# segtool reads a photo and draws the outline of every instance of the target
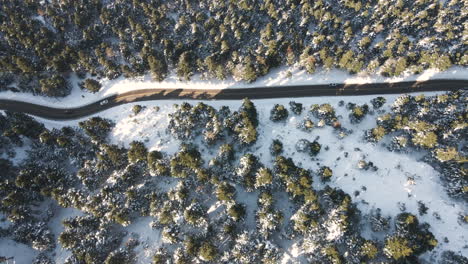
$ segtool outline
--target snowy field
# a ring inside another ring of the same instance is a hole
[[[193,76],[190,81],[180,81],[178,77],[173,73],[168,76],[163,82],[154,82],[149,75],[133,79],[129,79],[122,77],[113,80],[101,79],[102,89],[97,93],[93,94],[80,89],[78,85],[81,80],[74,75],[71,76],[70,81],[72,88],[71,94],[64,98],[52,98],[40,96],[32,96],[28,93],[0,92],[0,99],[11,99],[50,106],[61,107],[75,107],[91,103],[99,100],[104,97],[139,89],[169,88],[212,89],[237,88],[266,87],[274,86],[305,85],[337,83],[359,84],[368,83],[388,83],[404,81],[424,81],[432,79],[459,79],[468,80],[468,69],[463,67],[453,67],[446,71],[442,72],[432,69],[427,70],[420,74],[415,75],[407,74],[403,74],[399,77],[386,78],[379,75],[360,74],[352,75],[344,71],[338,70],[319,70],[313,74],[309,74],[304,70],[302,70],[297,67],[288,67],[284,66],[275,69],[265,76],[261,77],[252,83],[239,82],[231,78],[223,81],[213,80],[203,80],[200,75]],[[291,73],[291,77],[288,77],[288,73]]]
[[[389,152],[381,143],[377,145],[366,142],[363,138],[364,131],[375,126],[375,115],[368,115],[360,124],[351,124],[348,117],[349,111],[337,105],[340,100],[361,104],[367,103],[376,96],[357,96],[353,97],[322,97],[310,98],[253,100],[259,114],[259,138],[256,144],[250,147],[250,151],[259,156],[262,163],[271,168],[274,163],[268,149],[273,139],[280,139],[284,146],[284,156],[289,157],[306,169],[318,170],[317,162],[333,169],[333,176],[330,185],[339,187],[352,196],[363,216],[380,207],[383,216],[394,216],[401,212],[398,205],[404,203],[406,211],[418,216],[421,223],[426,222],[431,225],[430,230],[439,242],[437,248],[422,256],[430,263],[435,263],[442,250],[452,250],[464,256],[468,256],[468,230],[466,225],[461,225],[458,221],[460,215],[468,210],[467,204],[457,203],[448,197],[440,182],[438,173],[429,165],[419,160],[421,155]],[[174,111],[173,104],[182,101],[158,101],[139,103],[145,107],[136,117],[132,111],[133,104],[123,105],[103,112],[98,115],[114,120],[116,125],[111,134],[111,142],[128,147],[130,141],[137,140],[144,141],[149,150],[158,150],[171,154],[175,153],[181,143],[166,132],[168,121],[167,115]],[[353,133],[341,139],[334,133],[332,127],[315,128],[310,132],[303,132],[295,127],[306,115],[311,104],[330,103],[336,110],[343,127],[353,130]],[[128,230],[140,234],[146,245],[138,255],[139,263],[147,263],[151,255],[160,243],[160,232],[150,228],[148,219],[143,218],[129,226]],[[291,99],[304,104],[305,110],[299,117],[291,113],[286,123],[274,123],[269,120],[271,107],[278,103],[287,106]],[[36,253],[22,245],[15,246],[12,241],[0,240],[0,255],[13,252],[21,253],[16,263],[28,263],[28,253],[31,257]],[[317,137],[323,149],[313,162],[307,154],[297,152],[294,146],[299,139],[307,139],[312,142]],[[225,105],[237,110],[242,101],[204,101],[216,108]],[[300,256],[301,252],[293,245],[285,249],[284,263]],[[67,125],[77,125],[78,121],[56,122],[38,118],[49,128],[57,128]],[[376,172],[359,170],[358,165],[359,160],[371,161],[379,168]],[[205,162],[215,155],[197,141]],[[421,217],[418,212],[418,201],[422,201],[430,210]],[[255,209],[256,199],[245,198],[242,202],[247,204],[247,211]],[[388,95],[383,109],[389,112],[389,106],[398,95]],[[68,253],[55,249],[57,263],[61,263]],[[67,211],[56,216],[62,220],[67,214],[76,215],[76,211]],[[318,190],[324,187],[320,181],[315,179],[313,188]],[[371,239],[372,233],[363,226],[364,235]],[[53,227],[57,232],[63,227]],[[59,225],[60,219],[52,222]],[[186,100],[192,104],[199,102]],[[345,152],[350,153],[345,158]],[[360,191],[357,196],[354,191]],[[155,106],[161,108],[156,111]],[[425,93],[432,95],[437,93]]]

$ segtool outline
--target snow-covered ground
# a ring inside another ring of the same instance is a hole
[[[18,264],[25,264],[32,263],[34,259],[38,253],[37,251],[26,245],[19,243],[17,243],[9,239],[0,238],[0,256],[14,257],[15,262],[11,262],[11,263]]]
[[[240,82],[230,78],[224,81],[214,80],[203,80],[200,75],[193,76],[190,81],[180,81],[178,77],[172,73],[162,82],[153,81],[149,75],[133,79],[129,79],[122,77],[113,80],[101,79],[102,87],[98,93],[93,94],[80,89],[78,85],[80,81],[75,75],[71,76],[70,81],[72,87],[72,91],[70,95],[64,98],[59,99],[40,96],[33,96],[27,93],[0,92],[0,99],[11,99],[45,105],[65,108],[79,106],[94,102],[104,97],[139,89],[169,88],[212,89],[237,88],[265,87],[278,86],[318,84],[341,83],[373,83],[409,81],[425,81],[431,79],[461,79],[468,80],[468,69],[463,67],[453,67],[446,71],[442,72],[432,69],[427,70],[420,74],[414,75],[406,73],[399,77],[395,77],[389,78],[378,75],[361,74],[351,75],[344,71],[335,69],[331,70],[319,70],[313,74],[309,74],[304,70],[302,70],[297,67],[289,67],[283,66],[273,70],[268,74],[249,84],[244,82]],[[288,77],[288,73],[291,73],[291,77]]]
[[[330,185],[341,188],[352,196],[362,213],[366,214],[377,208],[381,208],[383,216],[394,216],[400,212],[398,203],[404,203],[407,211],[417,215],[421,222],[428,222],[439,243],[435,250],[425,255],[426,259],[435,258],[444,250],[452,250],[466,256],[468,252],[468,233],[467,226],[458,222],[459,215],[468,210],[468,205],[457,203],[448,197],[440,182],[438,173],[428,165],[418,160],[418,155],[389,152],[383,145],[375,145],[364,141],[362,137],[365,130],[375,126],[375,117],[367,116],[360,124],[354,125],[349,122],[347,109],[338,106],[338,102],[342,100],[359,104],[368,103],[375,96],[353,96],[351,97],[326,97],[253,100],[259,113],[260,127],[260,136],[257,143],[251,148],[266,166],[271,167],[273,161],[268,149],[273,139],[280,139],[285,147],[283,155],[291,158],[305,168],[317,170],[318,164],[328,166],[333,170],[333,177]],[[454,68],[442,73],[430,70],[418,75],[414,75],[397,78],[386,78],[375,76],[351,76],[339,70],[322,71],[310,76],[300,69],[283,67],[276,70],[252,84],[239,83],[233,80],[221,81],[212,81],[200,80],[199,76],[194,76],[190,82],[180,82],[173,74],[161,83],[153,82],[149,76],[134,80],[120,78],[112,81],[103,80],[103,88],[99,93],[91,94],[79,89],[77,78],[72,78],[73,88],[71,95],[61,99],[56,99],[9,92],[0,92],[0,99],[12,99],[59,107],[74,107],[98,100],[103,97],[136,89],[155,88],[193,88],[208,89],[296,85],[301,84],[393,82],[408,80],[447,79],[468,79],[468,68]],[[175,101],[163,100],[159,101],[137,103],[145,107],[142,112],[135,116],[132,111],[133,104],[124,105],[101,112],[98,115],[114,120],[116,125],[111,134],[111,142],[128,147],[132,140],[142,140],[150,150],[160,150],[172,155],[177,151],[181,142],[167,134],[168,114],[174,111],[173,105]],[[314,128],[310,133],[299,130],[295,127],[305,116],[311,104],[332,103],[336,109],[343,126],[355,132],[343,139],[338,138],[330,127]],[[138,247],[144,250],[138,254],[139,263],[146,263],[160,242],[160,233],[149,226],[150,219],[145,218],[133,223],[127,229],[139,235],[143,243]],[[274,104],[279,103],[287,106],[291,100],[303,103],[306,109],[301,116],[290,115],[286,123],[272,123],[269,119],[270,111]],[[30,263],[32,258],[38,253],[34,250],[6,239],[0,239],[0,255],[15,255],[16,263]],[[304,138],[312,141],[318,136],[323,149],[314,162],[305,154],[296,152],[294,146],[298,140]],[[52,228],[56,237],[62,228],[59,222],[69,215],[74,215],[78,213],[67,209],[55,216]],[[77,125],[79,121],[87,118],[70,121],[53,121],[37,118],[49,128],[70,125]],[[376,172],[358,170],[357,163],[362,159],[372,162],[380,169]],[[235,111],[240,105],[241,101],[204,101],[217,108],[225,104]],[[301,252],[294,244],[286,243],[291,248],[285,248],[285,260],[300,256]],[[60,248],[55,249],[56,262],[60,263],[70,254]],[[419,216],[418,211],[418,200],[430,208],[426,215]],[[18,163],[25,155],[26,148],[18,149],[14,162]],[[202,147],[202,151],[206,162],[215,154]],[[388,110],[389,105],[398,95],[386,95],[387,103],[383,108]],[[315,179],[314,186],[317,190],[323,187],[319,180]],[[197,100],[185,100],[195,105]],[[257,201],[242,201],[248,205]],[[292,74],[292,78],[286,77],[289,70]],[[354,191],[359,191],[359,195],[354,196]],[[345,151],[349,153],[348,158],[344,156]],[[433,214],[440,215],[438,220]]]
[[[308,169],[316,170],[321,166],[328,166],[334,171],[330,185],[338,187],[351,195],[361,211],[366,214],[377,208],[381,208],[383,216],[394,216],[400,212],[398,203],[404,203],[407,211],[417,215],[420,221],[429,223],[439,243],[435,250],[426,254],[426,258],[436,257],[444,250],[452,250],[466,256],[468,252],[468,228],[458,222],[459,215],[467,211],[467,205],[455,202],[447,196],[441,184],[438,173],[429,165],[418,160],[420,155],[390,152],[383,146],[366,142],[362,139],[364,131],[375,126],[375,116],[367,116],[360,124],[350,124],[348,117],[349,112],[343,107],[338,106],[339,100],[360,104],[367,103],[376,96],[356,96],[352,97],[322,97],[293,99],[297,102],[304,103],[305,110],[300,117],[291,113],[286,123],[274,123],[269,120],[271,108],[277,103],[287,106],[292,99],[277,99],[253,100],[259,114],[259,140],[250,150],[260,157],[262,163],[271,168],[273,161],[268,149],[273,139],[280,139],[284,145],[284,156],[293,158],[294,162]],[[173,101],[158,101],[139,103],[146,108],[136,116],[132,113],[132,104],[123,105],[103,112],[98,115],[114,120],[116,125],[111,134],[111,142],[127,146],[133,140],[143,140],[150,150],[157,149],[173,155],[178,149],[180,142],[167,134],[166,129],[169,121],[167,115],[173,111]],[[339,139],[331,127],[315,128],[310,132],[303,132],[295,127],[304,118],[312,104],[328,103],[335,107],[343,127],[354,130],[349,136]],[[315,161],[305,154],[297,152],[294,147],[297,141],[303,138],[313,141],[317,137],[322,146],[322,150]],[[225,104],[235,111],[240,105],[241,101],[206,101],[206,103],[217,108]],[[376,172],[359,170],[358,164],[359,159],[374,162],[378,168]],[[56,122],[57,121],[40,120],[49,128],[67,125],[76,125],[78,121]],[[151,231],[147,220],[142,221],[142,225],[134,228],[137,233],[143,234]],[[159,235],[144,237],[149,249],[155,249],[150,245],[159,243]],[[426,215],[419,216],[418,209],[418,200],[430,208]],[[382,108],[388,111],[391,103],[399,95],[387,95],[387,104]],[[201,147],[205,160],[209,160],[213,154]],[[316,178],[313,186],[320,190],[324,185]],[[284,249],[298,255],[297,248]],[[199,101],[186,100],[193,105]],[[354,196],[354,191],[359,191],[359,195]],[[350,153],[346,159],[344,152]],[[446,236],[449,242],[443,242]],[[426,95],[432,95],[437,93],[426,93]],[[154,108],[159,106],[159,112]],[[441,215],[439,219],[434,215]],[[142,255],[146,259],[146,252]],[[368,236],[372,235],[369,231]]]

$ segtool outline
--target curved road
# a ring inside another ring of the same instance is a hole
[[[155,100],[180,99],[181,100],[193,99],[204,100],[238,100],[247,97],[251,99],[284,98],[310,97],[313,96],[344,96],[359,95],[382,94],[395,94],[415,92],[440,91],[450,91],[468,88],[468,80],[428,80],[430,81],[418,82],[379,83],[369,84],[337,84],[336,86],[324,85],[307,85],[272,87],[265,87],[234,89],[210,89],[206,90],[196,89],[149,89],[137,90],[116,95],[113,95],[93,103],[79,107],[66,109],[49,107],[20,101],[0,99],[0,110],[4,110],[24,113],[48,119],[57,120],[70,120],[88,116],[116,106],[132,102]],[[100,104],[107,99],[108,103]]]

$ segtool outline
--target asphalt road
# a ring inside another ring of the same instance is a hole
[[[337,84],[336,86],[324,85],[308,85],[292,86],[270,87],[247,88],[239,89],[210,89],[206,90],[194,89],[151,89],[137,90],[116,95],[111,96],[90,104],[74,108],[56,108],[39,105],[20,101],[0,99],[0,110],[4,110],[24,113],[48,119],[57,120],[70,120],[85,117],[116,106],[132,102],[155,100],[186,100],[190,99],[207,100],[239,100],[247,97],[251,99],[284,98],[292,98],[322,96],[348,96],[363,95],[396,94],[416,92],[443,91],[450,91],[468,88],[468,80],[429,80],[431,81],[417,82],[380,83],[370,84]],[[101,103],[107,99],[107,103],[103,104]]]

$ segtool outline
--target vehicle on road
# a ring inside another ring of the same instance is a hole
[[[339,85],[338,83],[329,83],[330,88],[331,87],[335,87]]]
[[[108,100],[107,99],[100,102],[101,107],[103,105],[104,105],[108,104]]]
[[[72,114],[73,112],[74,111],[70,109],[66,109],[64,112],[66,113],[64,114]]]

